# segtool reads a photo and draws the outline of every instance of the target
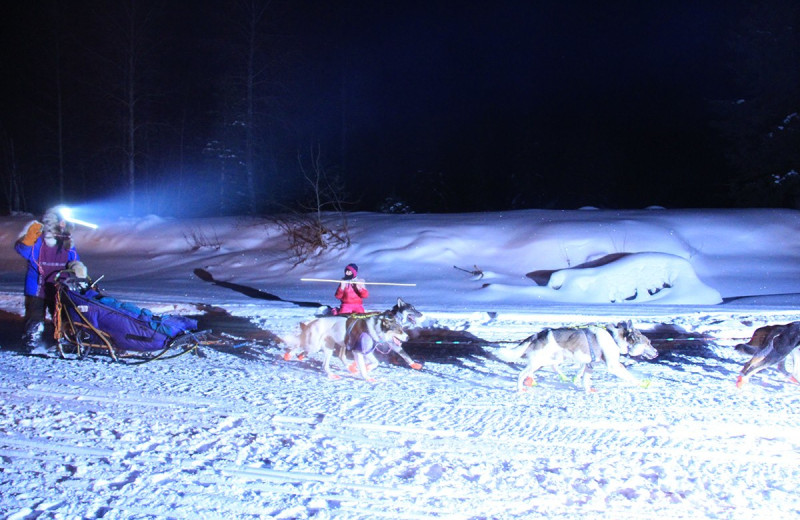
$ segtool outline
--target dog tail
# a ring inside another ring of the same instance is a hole
[[[283,344],[288,352],[292,350],[296,350],[300,348],[303,344],[302,340],[303,334],[307,325],[304,323],[300,323],[301,330],[300,334],[294,335],[279,336],[278,340],[279,339]]]
[[[501,348],[494,354],[501,360],[507,362],[516,362],[521,358],[526,351],[530,343],[536,336],[536,335],[527,338],[521,341],[516,346]]]
[[[299,347],[301,344],[301,339],[302,335],[300,334],[295,335],[290,333],[286,335],[277,337],[283,344],[285,346],[289,348]]]
[[[751,345],[747,343],[737,344],[734,348],[736,351],[745,354],[752,355],[759,351],[759,347]]]

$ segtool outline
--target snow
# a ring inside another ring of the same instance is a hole
[[[228,345],[202,346],[200,354],[134,366],[97,354],[85,360],[59,359],[54,350],[27,356],[20,351],[23,262],[10,247],[31,215],[1,218],[0,285],[0,511],[4,518],[364,518],[450,519],[595,518],[795,518],[800,511],[800,438],[797,433],[800,388],[775,369],[766,369],[737,390],[735,377],[749,357],[733,349],[761,326],[800,320],[800,213],[788,210],[649,210],[526,211],[453,215],[348,214],[351,246],[332,250],[294,267],[281,231],[269,218],[89,218],[99,229],[78,228],[74,237],[84,262],[106,293],[160,313],[189,314],[232,340]],[[303,278],[340,279],[346,263],[357,262],[366,281],[416,286],[371,285],[367,308],[385,311],[401,296],[427,316],[405,349],[425,366],[419,371],[383,360],[373,385],[332,365],[344,377],[334,382],[323,377],[320,358],[284,362],[281,340],[299,332],[299,323],[313,318],[320,305],[335,305],[333,283],[299,281]],[[544,369],[528,392],[516,393],[516,378],[523,365],[501,362],[494,353],[546,327],[610,323],[629,319],[646,334],[661,353],[655,361],[626,360],[629,370],[650,386],[629,384],[596,367],[592,394]]]

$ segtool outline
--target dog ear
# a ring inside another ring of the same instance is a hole
[[[405,302],[399,297],[398,297],[396,306],[399,308],[403,307],[405,304]]]

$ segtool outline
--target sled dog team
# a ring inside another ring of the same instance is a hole
[[[561,365],[570,364],[579,366],[574,382],[580,381],[585,391],[591,391],[591,376],[593,363],[603,363],[610,373],[630,383],[647,385],[629,372],[621,362],[621,356],[641,357],[650,361],[659,355],[647,337],[632,325],[631,320],[612,325],[589,325],[582,327],[544,329],[511,347],[499,349],[496,354],[499,359],[506,362],[525,360],[526,364],[518,376],[516,387],[521,391],[534,384],[534,375],[540,368],[549,367],[556,371],[563,380],[567,380],[561,369]],[[406,329],[417,324],[423,316],[414,306],[398,298],[397,302],[389,311],[359,315],[324,316],[300,324],[300,335],[284,339],[288,347],[283,356],[285,360],[300,359],[322,351],[324,355],[323,370],[330,379],[339,379],[330,366],[334,354],[346,369],[368,381],[374,381],[369,372],[379,365],[375,352],[397,354],[413,369],[421,369],[422,365],[414,361],[402,348],[401,344],[409,339]],[[739,388],[754,374],[768,367],[776,366],[796,382],[800,377],[800,321],[789,324],[758,328],[748,343],[736,346],[738,351],[753,354],[753,358],[744,365],[736,383]],[[347,358],[348,352],[352,354],[352,362]]]

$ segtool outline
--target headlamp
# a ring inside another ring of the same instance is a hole
[[[58,213],[62,219],[66,221],[77,225],[81,225],[92,229],[96,229],[99,227],[97,225],[92,223],[81,220],[73,217],[71,208],[64,206],[58,206]]]

